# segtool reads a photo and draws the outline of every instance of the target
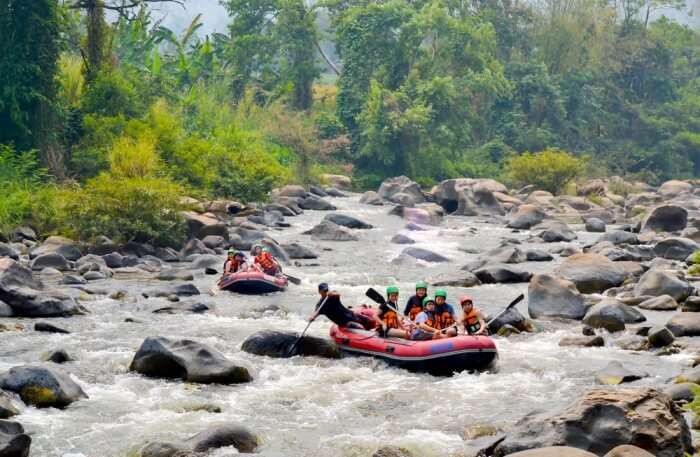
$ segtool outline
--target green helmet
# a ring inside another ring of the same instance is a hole
[[[426,296],[423,300],[422,303],[423,307],[425,307],[427,303],[432,302],[434,303],[435,302],[433,298],[429,297]]]
[[[435,291],[435,297],[442,297],[446,299],[447,298],[447,294],[445,290],[441,289],[439,289]]]
[[[233,249],[229,249],[227,252],[227,255],[235,255],[236,253],[237,252]]]
[[[415,288],[416,290],[421,289],[426,289],[427,291],[428,286],[426,282],[422,281],[420,281],[416,283]]]
[[[396,286],[389,286],[388,288],[387,286],[386,292],[387,296],[395,293],[396,294],[400,293],[399,292],[399,288]]]

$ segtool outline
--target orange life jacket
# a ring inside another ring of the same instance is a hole
[[[444,305],[445,309],[442,313],[436,314],[436,325],[437,325],[436,329],[441,330],[449,327],[455,323],[454,317],[452,315],[449,311],[448,306]]]
[[[261,254],[255,257],[255,263],[257,263],[265,270],[269,270],[276,267],[273,258],[271,254],[267,252],[262,252]]]
[[[429,317],[421,324],[424,324],[434,329],[438,329],[437,324],[438,326],[437,317],[434,313],[429,312],[426,310],[424,310],[425,314]]]
[[[409,312],[408,317],[411,320],[415,320],[416,317],[419,313],[423,311],[423,308],[417,305],[415,305],[410,308]]]
[[[226,271],[226,267],[230,264],[231,266],[229,270],[232,274],[238,271],[240,267],[240,264],[235,260],[227,260],[224,265],[224,271]]]
[[[476,308],[472,307],[471,311],[462,318],[462,323],[469,334],[473,334],[480,330],[481,326],[479,321],[478,314]]]
[[[381,320],[386,324],[387,328],[394,328],[398,329],[402,327],[395,311],[388,309],[383,312],[381,316]]]

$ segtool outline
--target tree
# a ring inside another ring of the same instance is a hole
[[[580,175],[584,171],[585,160],[579,159],[564,151],[555,149],[547,149],[536,153],[526,153],[508,160],[505,171],[507,177],[513,184],[519,186],[533,184],[539,189],[543,189],[558,195],[566,184]]]
[[[56,0],[0,0],[0,143],[14,144],[19,151],[35,148],[39,150],[42,162],[57,174],[61,175],[62,161],[55,137],[56,117],[54,104],[57,90],[55,79],[59,54],[60,29],[58,8]]]
[[[235,76],[233,87],[234,96],[240,101],[248,87],[254,86],[269,94],[278,94],[291,93],[291,107],[300,110],[306,110],[312,106],[312,83],[319,74],[319,69],[316,63],[317,37],[315,9],[307,7],[302,0],[228,0],[224,3],[232,18],[229,28],[230,39],[227,56]]]

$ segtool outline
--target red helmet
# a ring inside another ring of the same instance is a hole
[[[459,301],[460,305],[462,305],[466,302],[473,304],[473,300],[471,296],[467,295],[464,295],[460,297]]]

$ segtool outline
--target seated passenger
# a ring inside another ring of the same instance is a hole
[[[251,253],[254,258],[254,267],[260,271],[268,275],[275,276],[281,274],[281,269],[279,264],[277,261],[268,250],[260,245],[255,245]]]
[[[246,271],[248,268],[247,264],[245,260],[245,255],[241,252],[236,252],[232,250],[228,250],[228,257],[224,265],[224,275],[229,275],[234,273]]]
[[[478,335],[487,334],[488,332],[484,317],[480,310],[476,309],[473,305],[473,299],[469,296],[465,295],[460,298],[460,302],[463,312],[463,316],[460,322],[463,330],[463,334]]]
[[[437,317],[435,311],[436,304],[433,298],[426,297],[423,302],[423,311],[419,313],[416,319],[416,328],[411,332],[411,340],[428,340],[446,338],[447,336],[441,333],[439,329],[436,328]]]
[[[329,286],[325,282],[318,285],[318,292],[321,297],[316,305],[313,313],[309,316],[308,321],[314,321],[319,315],[323,315],[340,327],[356,328],[372,330],[381,325],[377,319],[359,312],[355,312],[350,310],[343,305],[340,300],[340,296],[337,292],[329,291]]]
[[[445,302],[446,300],[447,294],[445,290],[439,289],[435,291],[436,317],[437,328],[443,331],[442,333],[448,336],[457,336],[457,331],[455,312],[453,306]]]
[[[411,320],[415,320],[416,316],[423,310],[422,302],[427,295],[427,283],[421,281],[416,284],[416,294],[409,298],[404,309],[403,314]]]
[[[382,336],[406,338],[408,339],[410,335],[409,330],[405,328],[402,317],[397,313],[398,307],[397,303],[399,294],[399,289],[395,286],[391,286],[386,289],[387,295],[387,303],[379,306],[379,310],[377,316],[382,323]]]

